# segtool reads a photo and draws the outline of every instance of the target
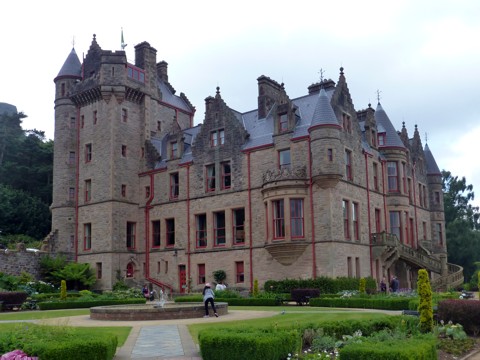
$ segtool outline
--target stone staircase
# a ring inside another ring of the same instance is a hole
[[[373,248],[374,259],[381,259],[383,266],[387,269],[391,267],[396,261],[400,259],[418,268],[423,268],[436,274],[441,275],[435,277],[431,282],[431,286],[433,290],[446,290],[449,288],[454,288],[463,284],[464,279],[463,274],[463,267],[454,264],[446,263],[442,265],[441,257],[446,257],[445,253],[432,254],[429,250],[421,246],[417,249],[412,248],[402,243],[397,239],[396,235],[383,232],[372,234],[371,241]]]

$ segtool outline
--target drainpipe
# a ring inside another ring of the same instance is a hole
[[[251,164],[250,160],[251,152],[248,152],[247,155],[248,180],[248,197],[249,219],[249,259],[250,265],[249,263],[250,271],[250,290],[253,291],[253,250],[252,227],[252,214],[251,203],[252,205],[251,196]]]
[[[308,152],[309,174],[309,182],[310,204],[311,221],[312,253],[312,275],[313,279],[316,279],[316,260],[315,237],[315,224],[314,217],[313,194],[313,178],[312,167],[311,144],[311,139],[312,138],[308,137]]]
[[[416,162],[415,164],[414,162],[412,171],[413,175],[412,184],[413,182],[413,199],[415,219],[415,225],[416,239],[416,243],[414,247],[416,249],[418,249],[419,238],[418,237],[418,223],[417,214],[416,195],[416,184],[415,180]]]
[[[373,255],[372,240],[371,233],[372,235],[371,226],[370,201],[369,177],[368,164],[368,157],[373,155],[368,154],[366,151],[363,151],[365,158],[366,181],[367,195],[367,201],[368,229],[369,245],[370,259],[370,266],[371,276],[373,279]]]
[[[387,232],[387,211],[386,200],[385,181],[385,166],[386,162],[385,160],[381,160],[382,166],[382,189],[383,193],[384,211],[384,222],[385,220],[384,227],[384,231]]]
[[[188,238],[187,245],[187,260],[188,276],[187,283],[191,276],[191,253],[190,230],[191,232],[190,223],[190,170],[190,164],[188,164],[187,167],[187,240]]]
[[[81,107],[77,106],[76,122],[77,134],[77,140],[76,163],[76,171],[75,180],[76,184],[75,215],[75,220],[74,241],[74,261],[77,262],[78,260],[78,221],[79,215],[78,217],[79,209],[79,174],[80,152],[80,108]],[[83,70],[83,64],[82,67]]]

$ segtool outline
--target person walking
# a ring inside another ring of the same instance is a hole
[[[214,300],[214,293],[211,287],[210,283],[206,283],[202,293],[203,295],[204,304],[205,308],[205,314],[204,318],[208,318],[209,316],[209,311],[208,304],[210,303],[214,312],[214,316],[218,317],[218,314],[215,307]]]

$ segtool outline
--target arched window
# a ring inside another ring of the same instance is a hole
[[[127,264],[126,273],[126,277],[128,278],[132,278],[134,274],[134,266],[132,262],[130,262]]]

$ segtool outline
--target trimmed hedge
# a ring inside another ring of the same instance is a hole
[[[348,344],[338,351],[342,360],[382,360],[386,359],[407,360],[437,360],[437,352],[436,348],[437,340],[433,337],[429,338],[412,338],[405,340],[392,340],[379,342],[375,342],[367,340],[357,343]]]
[[[282,359],[286,359],[289,353],[301,350],[301,336],[299,332],[295,330],[284,330],[278,331],[273,329],[265,330],[261,330],[254,328],[242,328],[240,329],[220,328],[201,330],[198,335],[198,339],[202,358],[212,360],[242,360],[247,359],[251,360]]]
[[[114,357],[118,343],[117,336],[110,334],[97,334],[93,339],[88,330],[79,328],[49,326],[33,324],[29,324],[14,328],[11,331],[0,334],[0,353],[6,353],[16,349],[21,349],[31,356],[37,356],[41,359],[56,360],[76,360],[80,359],[99,360],[110,360]]]
[[[3,309],[6,309],[14,305],[21,305],[26,300],[28,296],[26,292],[15,292],[11,291],[13,292],[0,292],[0,302],[3,302]]]
[[[296,302],[296,303],[301,305],[303,304],[307,304],[311,298],[315,298],[319,297],[320,293],[320,289],[292,289],[291,292],[291,300]]]
[[[437,319],[446,322],[451,321],[455,324],[459,323],[462,325],[465,332],[470,335],[478,336],[480,333],[480,300],[461,300],[446,300],[438,302]]]
[[[37,304],[40,310],[51,310],[66,309],[85,308],[89,308],[99,306],[119,305],[126,304],[145,304],[147,300],[143,299],[134,298],[136,299],[106,300],[70,301],[41,302]]]
[[[319,289],[321,294],[326,293],[337,293],[346,290],[359,290],[360,279],[356,278],[342,277],[335,278],[335,279],[327,277],[319,277],[315,279],[287,279],[279,281],[271,280],[266,281],[264,285],[264,290],[277,293],[290,293],[292,289],[303,288],[312,288]],[[366,289],[367,293],[375,293],[377,288],[377,284],[375,279],[370,277],[366,278]]]
[[[405,310],[409,309],[409,303],[411,299],[407,298],[379,298],[357,297],[352,297],[348,298],[316,298],[310,299],[310,306],[315,307],[328,307],[351,308],[358,308],[390,310]]]

